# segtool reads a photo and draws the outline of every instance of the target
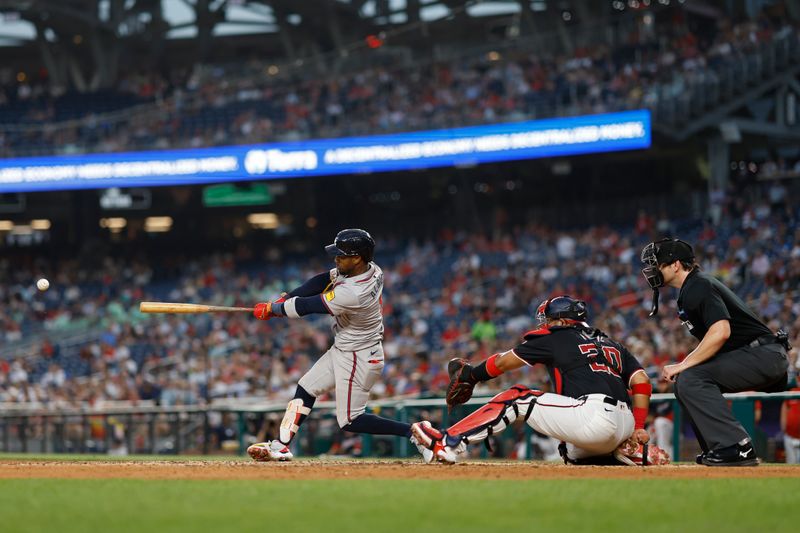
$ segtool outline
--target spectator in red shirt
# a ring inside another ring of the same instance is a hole
[[[784,434],[784,446],[786,457],[786,463],[800,463],[800,399],[786,399],[782,405],[780,415],[780,421],[781,429]],[[796,387],[790,390],[793,392],[800,392],[800,387]]]

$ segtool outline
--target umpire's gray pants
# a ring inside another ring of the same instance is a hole
[[[769,344],[755,347],[748,346],[717,355],[705,362],[682,372],[676,378],[674,390],[676,397],[688,415],[702,448],[706,451],[732,445],[750,437],[734,416],[730,407],[722,394],[747,391],[776,391],[786,387],[788,363],[787,353],[781,344]]]

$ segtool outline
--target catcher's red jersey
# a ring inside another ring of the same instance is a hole
[[[526,333],[523,342],[513,349],[514,354],[530,365],[538,363],[546,365],[556,393],[575,398],[589,394],[600,393],[629,404],[631,402],[627,390],[631,376],[643,368],[634,356],[623,346],[593,328],[578,326],[544,328]]]

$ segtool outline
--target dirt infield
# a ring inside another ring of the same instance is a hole
[[[117,461],[111,462],[93,461],[0,461],[0,479],[50,478],[73,479],[112,479],[193,480],[214,479],[237,480],[291,479],[547,479],[606,478],[630,479],[655,478],[699,479],[704,478],[750,478],[783,477],[800,478],[800,467],[781,465],[761,465],[757,467],[713,468],[694,465],[674,465],[644,468],[628,467],[583,467],[537,462],[471,462],[455,465],[429,465],[406,461],[307,460],[286,463],[255,463],[248,461]]]

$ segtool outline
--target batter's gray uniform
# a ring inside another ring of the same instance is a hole
[[[371,389],[380,377],[384,366],[384,355],[382,343],[384,331],[382,309],[383,272],[376,264],[371,262],[367,271],[360,275],[351,277],[341,276],[335,268],[330,271],[332,285],[320,296],[335,321],[333,328],[335,339],[333,345],[299,381],[299,385],[316,397],[335,388],[337,422],[342,428],[364,413]]]

